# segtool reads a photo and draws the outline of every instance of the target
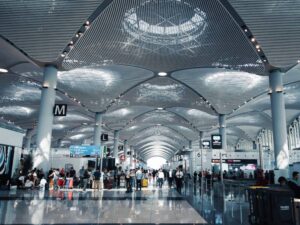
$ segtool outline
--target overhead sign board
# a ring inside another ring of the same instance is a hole
[[[108,141],[108,134],[101,134],[101,141]]]
[[[210,141],[208,140],[203,140],[202,143],[202,147],[205,149],[210,149],[211,145],[210,147]]]
[[[222,136],[219,134],[214,134],[212,135],[211,136],[211,141],[212,149],[222,149]]]
[[[53,115],[56,116],[66,116],[67,114],[67,104],[55,104],[53,108]]]
[[[70,157],[78,158],[83,157],[100,157],[101,149],[100,151],[100,146],[94,146],[96,145],[89,146],[73,145],[69,147],[70,153]]]

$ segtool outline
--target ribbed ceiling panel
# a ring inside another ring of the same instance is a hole
[[[110,66],[96,67],[78,68],[70,71],[60,72],[58,75],[58,88],[66,92],[79,100],[90,109],[97,112],[104,111],[109,104],[114,100],[117,104],[116,98],[124,92],[125,92],[132,87],[150,78],[153,74],[151,71],[133,67],[117,65],[112,65]]]
[[[197,92],[193,91],[184,85],[167,77],[156,77],[133,88],[129,91],[111,106],[114,110],[120,107],[129,106],[146,106],[158,108],[168,108],[176,106],[191,108],[196,108],[204,111],[210,114],[215,114],[215,112],[212,108]]]
[[[210,102],[217,112],[223,114],[227,114],[231,112],[240,105],[245,103],[253,97],[267,90],[269,86],[268,83],[268,77],[262,76],[240,71],[233,71],[224,69],[214,68],[206,69],[208,68],[197,68],[188,70],[178,71],[172,74],[172,78],[173,77],[179,80],[187,85],[191,87],[199,93]]]
[[[68,55],[63,64],[64,68],[69,69],[83,65],[112,63],[134,65],[156,71],[171,71],[185,68],[198,67],[226,67],[243,70],[260,74],[264,74],[264,67],[253,46],[240,28],[225,8],[216,0],[205,1],[183,0],[125,0],[115,0],[108,6],[92,24]]]
[[[0,34],[12,42],[19,48],[26,52],[30,56],[37,60],[50,62],[55,60],[67,45],[78,30],[86,20],[103,1],[104,0],[89,0],[81,1],[75,0],[71,1],[67,0],[52,1],[46,0],[29,0],[25,1],[9,0],[2,0],[0,3]]]
[[[265,1],[261,0],[228,0],[232,5],[250,29],[266,55],[270,63],[275,66],[282,67],[295,64],[300,58],[300,38],[299,40],[300,32],[300,1],[296,0],[269,0]]]

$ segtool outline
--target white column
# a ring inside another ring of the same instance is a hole
[[[222,114],[220,114],[219,117],[219,132],[222,137],[222,149],[226,151],[227,149],[227,144],[226,129],[226,115]]]
[[[130,169],[133,168],[133,146],[130,146],[130,160],[129,167]]]
[[[53,109],[55,101],[55,97],[56,95],[55,90],[57,82],[57,67],[49,65],[44,68],[43,87],[41,96],[41,100],[39,112],[39,117],[38,122],[36,144],[37,142],[37,148],[34,154],[33,167],[42,168],[46,172],[49,168],[49,163],[51,144],[52,129],[53,119],[54,118],[53,113]]]
[[[289,165],[289,156],[287,139],[286,118],[284,98],[283,94],[283,90],[282,73],[276,70],[269,75],[270,91],[272,117],[273,135],[274,147],[275,165],[275,169],[280,169],[287,170]]]
[[[113,154],[115,159],[115,163],[117,164],[119,163],[118,150],[119,135],[119,131],[117,130],[115,130],[114,133],[114,147]]]

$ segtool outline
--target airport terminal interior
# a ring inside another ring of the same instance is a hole
[[[0,0],[0,224],[60,224],[84,225],[109,224],[182,224],[279,225],[300,224],[300,6],[300,0],[71,0]]]

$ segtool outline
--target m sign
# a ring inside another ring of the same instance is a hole
[[[67,114],[67,104],[55,104],[53,110],[53,112],[54,116],[66,116]]]

